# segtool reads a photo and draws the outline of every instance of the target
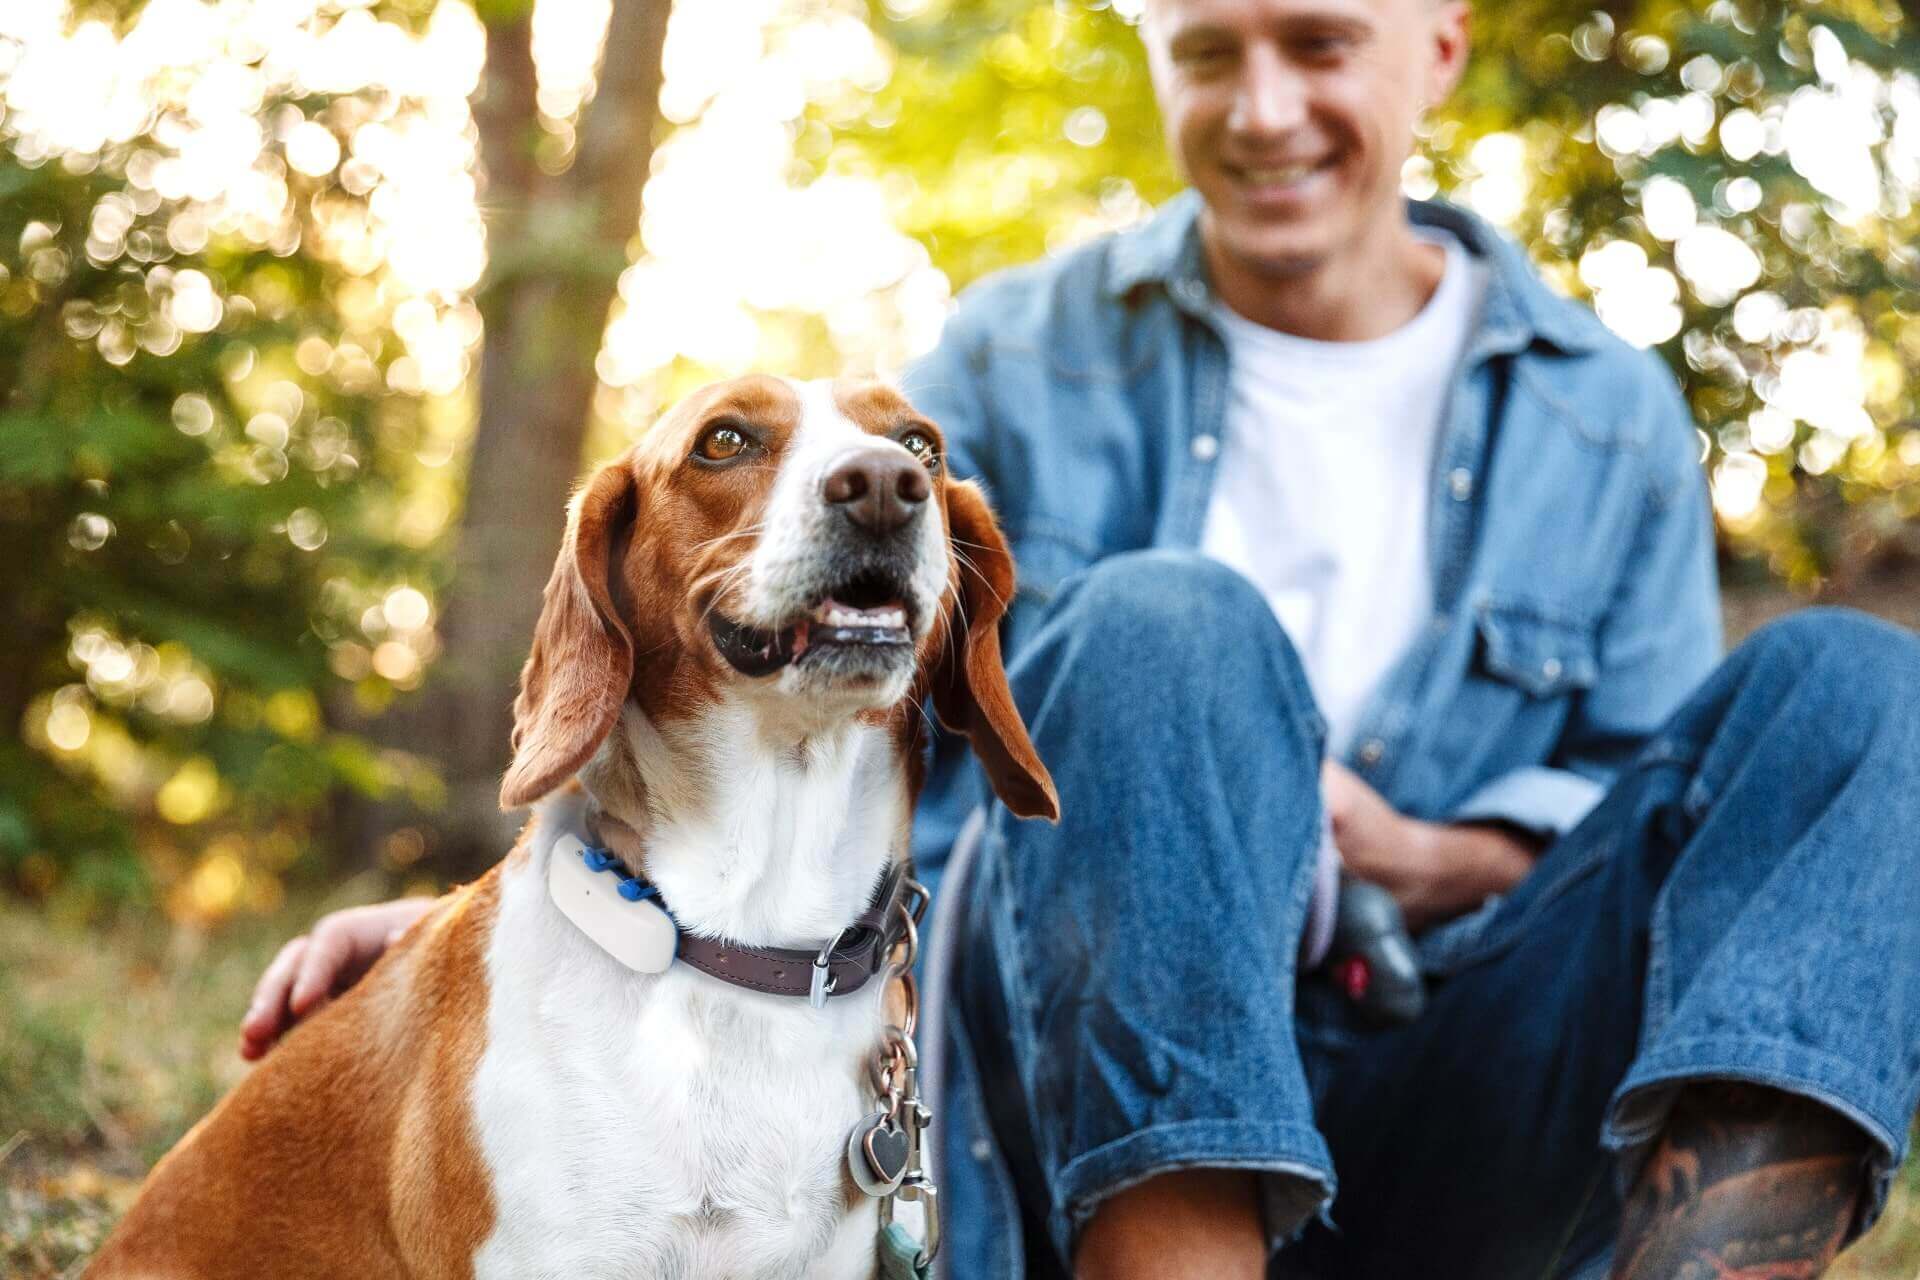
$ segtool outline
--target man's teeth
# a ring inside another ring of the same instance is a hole
[[[904,608],[894,607],[862,610],[838,606],[826,606],[815,613],[814,620],[827,626],[853,628],[904,628],[906,624]]]
[[[1256,185],[1286,185],[1302,180],[1312,174],[1320,167],[1318,163],[1303,163],[1280,167],[1260,168],[1247,168],[1242,170],[1247,180]]]

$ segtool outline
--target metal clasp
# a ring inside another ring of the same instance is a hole
[[[837,980],[830,973],[830,955],[839,945],[847,931],[844,927],[824,944],[813,960],[809,991],[809,1002],[815,1010],[824,1008],[828,997],[833,994],[837,986]]]
[[[930,1268],[942,1244],[942,1226],[937,1186],[920,1170],[915,1170],[896,1193],[899,1199],[916,1202],[922,1207],[923,1245],[915,1261],[916,1267],[923,1270]]]
[[[925,1165],[925,1130],[934,1117],[919,1095],[917,1054],[910,1038],[897,1028],[889,1027],[885,1034],[891,1050],[897,1054],[904,1087],[897,1096],[897,1113],[908,1138],[908,1166],[902,1182],[894,1192],[881,1200],[880,1219],[883,1229],[893,1221],[895,1199],[917,1203],[922,1208],[923,1242],[915,1262],[915,1268],[923,1272],[929,1269],[941,1245],[941,1220],[937,1186]]]

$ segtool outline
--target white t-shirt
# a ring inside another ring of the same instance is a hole
[[[1348,749],[1365,705],[1432,611],[1428,526],[1435,449],[1452,383],[1485,290],[1488,269],[1451,236],[1434,233],[1447,255],[1442,281],[1423,309],[1401,329],[1378,339],[1348,343],[1317,342],[1266,328],[1216,302],[1215,314],[1229,350],[1230,386],[1224,433],[1202,541],[1203,552],[1247,575],[1263,593],[1298,652],[1329,731],[1328,753],[1337,757]]]

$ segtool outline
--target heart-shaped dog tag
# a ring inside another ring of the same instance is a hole
[[[890,1123],[885,1111],[879,1111],[857,1123],[848,1137],[847,1154],[851,1176],[863,1192],[876,1198],[891,1195],[898,1189],[905,1175],[910,1151],[908,1135],[902,1129]]]

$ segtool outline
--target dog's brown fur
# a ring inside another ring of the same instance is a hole
[[[492,1229],[494,1210],[468,1107],[471,1081],[485,1043],[484,956],[498,902],[498,868],[473,884],[455,891],[403,936],[363,981],[294,1030],[272,1058],[234,1090],[153,1169],[139,1201],[86,1273],[90,1280],[297,1280],[301,1277],[446,1280],[471,1276],[472,1254]]]

